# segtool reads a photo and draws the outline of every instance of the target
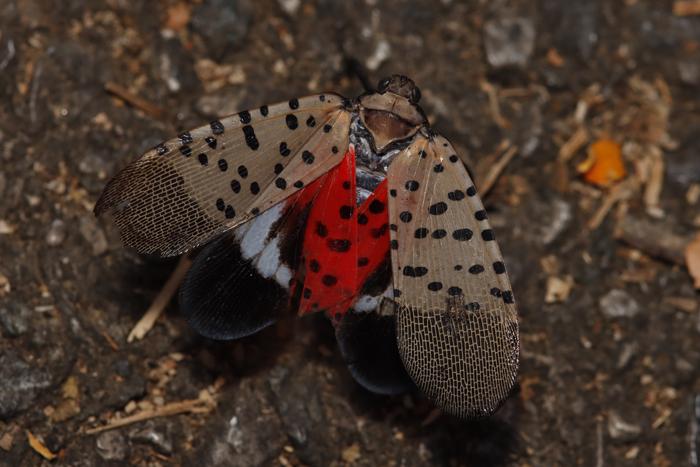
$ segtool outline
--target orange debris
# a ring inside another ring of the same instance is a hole
[[[603,187],[607,187],[611,185],[615,182],[623,178],[626,174],[622,158],[620,145],[612,140],[601,139],[595,142],[590,146],[587,159],[578,166],[578,171],[583,174],[584,180],[589,183]]]

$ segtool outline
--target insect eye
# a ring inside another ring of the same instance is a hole
[[[411,92],[411,94],[409,98],[409,100],[412,104],[416,104],[420,101],[421,95],[421,93],[418,87],[414,87]]]
[[[380,93],[384,93],[387,89],[392,79],[388,78],[383,78],[378,84],[378,92]]]

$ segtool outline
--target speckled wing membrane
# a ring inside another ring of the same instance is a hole
[[[490,414],[506,399],[516,380],[519,350],[517,315],[507,274],[484,209],[466,169],[447,140],[437,135],[429,138],[419,135],[415,141],[395,158],[388,170],[392,268],[395,300],[397,304],[397,335],[400,354],[408,373],[425,394],[446,410],[456,415],[470,417]]]
[[[340,163],[347,149],[351,114],[345,109],[346,101],[336,94],[321,94],[238,113],[182,134],[177,138],[162,143],[128,166],[109,182],[95,208],[96,215],[111,210],[124,242],[142,253],[157,253],[163,256],[177,255],[208,241],[220,233],[238,226],[285,199]]]

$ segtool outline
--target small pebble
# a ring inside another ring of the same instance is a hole
[[[610,318],[628,317],[632,317],[636,315],[640,312],[640,306],[636,300],[629,294],[625,291],[620,289],[613,289],[599,299],[599,304],[600,308],[604,315]]]
[[[46,243],[50,246],[59,246],[64,240],[66,236],[66,226],[64,221],[60,219],[54,219],[51,224],[45,238]]]
[[[126,450],[128,446],[122,433],[117,430],[110,430],[99,434],[96,439],[97,452],[104,460],[123,461],[126,457],[127,453]]]
[[[95,256],[99,256],[107,251],[108,245],[106,237],[104,233],[97,223],[90,217],[81,217],[79,224],[79,229],[82,236],[92,247],[92,254]]]
[[[535,29],[532,20],[527,18],[511,18],[505,17],[488,21],[484,27],[484,41],[487,60],[489,64],[495,68],[510,67],[525,67],[534,51],[535,39]]]

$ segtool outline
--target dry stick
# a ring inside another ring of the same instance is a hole
[[[489,106],[492,117],[497,125],[502,128],[509,128],[511,125],[509,121],[502,116],[499,103],[497,91],[493,85],[486,81],[481,81],[480,86],[482,91],[486,93],[488,97],[489,102]]]
[[[134,107],[143,111],[149,115],[157,119],[161,119],[165,112],[163,109],[140,97],[132,93],[125,88],[113,82],[107,82],[104,87],[106,91],[120,98]]]
[[[500,157],[498,161],[492,165],[484,178],[483,182],[479,188],[482,197],[485,197],[488,192],[492,189],[502,172],[518,152],[518,146],[510,146]]]
[[[587,229],[590,231],[597,229],[603,221],[609,212],[617,202],[630,198],[638,189],[640,183],[635,179],[631,178],[616,185],[607,195],[604,199],[601,205],[587,224]]]
[[[681,266],[685,265],[685,249],[691,238],[675,234],[669,231],[668,223],[653,222],[645,219],[640,219],[628,214],[619,223],[614,234],[616,238],[650,256],[674,263]]]
[[[678,16],[683,16],[700,15],[700,0],[676,0],[673,5],[673,13]]]
[[[204,399],[193,399],[170,403],[154,409],[149,410],[145,410],[136,414],[119,419],[114,420],[103,426],[85,430],[85,434],[90,435],[155,418],[170,416],[185,413],[207,413],[211,411],[213,407],[213,403]]]
[[[127,342],[141,339],[151,330],[155,323],[171,300],[192,264],[192,259],[185,253],[180,259],[175,269],[169,278],[146,312],[130,332],[127,338]]]

